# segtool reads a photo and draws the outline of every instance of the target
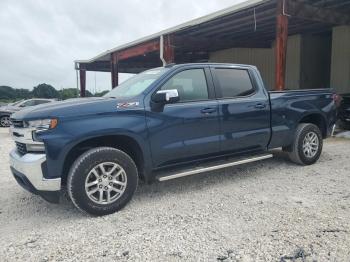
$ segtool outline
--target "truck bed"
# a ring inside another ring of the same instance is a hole
[[[304,89],[302,90],[274,91],[269,91],[271,114],[271,126],[272,134],[269,148],[274,148],[282,146],[287,146],[292,142],[296,127],[296,124],[300,122],[303,118],[307,118],[314,114],[323,115],[319,120],[324,122],[324,127],[322,131],[324,137],[329,136],[333,125],[336,119],[335,110],[335,104],[333,98],[334,93],[332,89]]]

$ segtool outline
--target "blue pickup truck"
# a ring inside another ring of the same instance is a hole
[[[204,63],[195,64],[171,65],[146,71],[134,76],[117,87],[101,98],[84,98],[52,103],[23,110],[12,115],[11,131],[16,147],[10,154],[11,170],[18,183],[27,190],[38,195],[51,202],[58,202],[61,190],[66,188],[74,205],[81,210],[94,215],[105,215],[118,211],[130,201],[140,179],[148,183],[156,180],[161,181],[270,158],[272,154],[268,151],[275,148],[281,148],[289,154],[291,160],[297,164],[308,165],[315,163],[319,158],[322,150],[323,140],[329,136],[336,119],[336,109],[333,92],[328,89],[302,90],[279,92],[270,92],[265,89],[262,79],[256,67],[245,65]]]

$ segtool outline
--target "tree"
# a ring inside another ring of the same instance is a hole
[[[0,99],[5,99],[3,100],[11,99],[15,99],[16,97],[16,92],[14,88],[7,86],[0,86]]]
[[[44,83],[42,84],[37,85],[39,86],[34,87],[32,93],[34,97],[39,98],[57,98],[59,97],[59,93],[55,88],[50,85]]]
[[[109,90],[105,90],[101,92],[97,92],[93,95],[97,97],[102,97],[103,96],[109,92]]]
[[[10,101],[22,99],[27,99],[31,97],[31,93],[29,90],[25,89],[16,89],[9,86],[0,86],[0,99],[3,100]]]
[[[32,97],[32,96],[31,92],[27,89],[15,89],[16,94],[16,98],[24,99],[28,99]]]
[[[59,98],[61,98],[63,100],[71,98],[77,98],[78,96],[78,90],[74,88],[66,88],[68,89],[63,89],[59,91]],[[88,97],[92,97],[94,96],[90,91],[86,90],[85,92],[85,96]]]
[[[93,97],[93,95],[90,91],[86,90],[85,92],[85,96],[88,97]]]
[[[67,89],[63,89],[59,91],[60,95],[59,94],[60,99],[65,100],[70,98],[74,98],[78,97],[78,90],[75,88],[65,88]]]
[[[56,98],[64,100],[71,98],[78,98],[79,91],[75,88],[68,88],[57,91],[54,87],[48,84],[43,83],[38,85],[39,86],[34,87],[32,91],[25,89],[16,89],[9,86],[0,86],[0,100],[7,101],[13,101],[23,99],[28,99],[33,97],[38,98]],[[87,90],[85,92],[85,96],[88,97],[99,96],[103,96],[110,91],[107,90],[93,94]]]

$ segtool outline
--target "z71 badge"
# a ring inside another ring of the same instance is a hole
[[[139,102],[125,102],[123,103],[118,103],[117,106],[118,110],[120,108],[124,108],[137,107],[139,104]]]

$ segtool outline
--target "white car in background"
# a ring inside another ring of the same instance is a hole
[[[9,105],[0,107],[0,127],[9,127],[11,123],[10,118],[11,114],[20,110],[27,107],[32,106],[43,104],[51,102],[56,101],[56,99],[52,99],[32,98],[34,99],[23,100],[10,104]]]

